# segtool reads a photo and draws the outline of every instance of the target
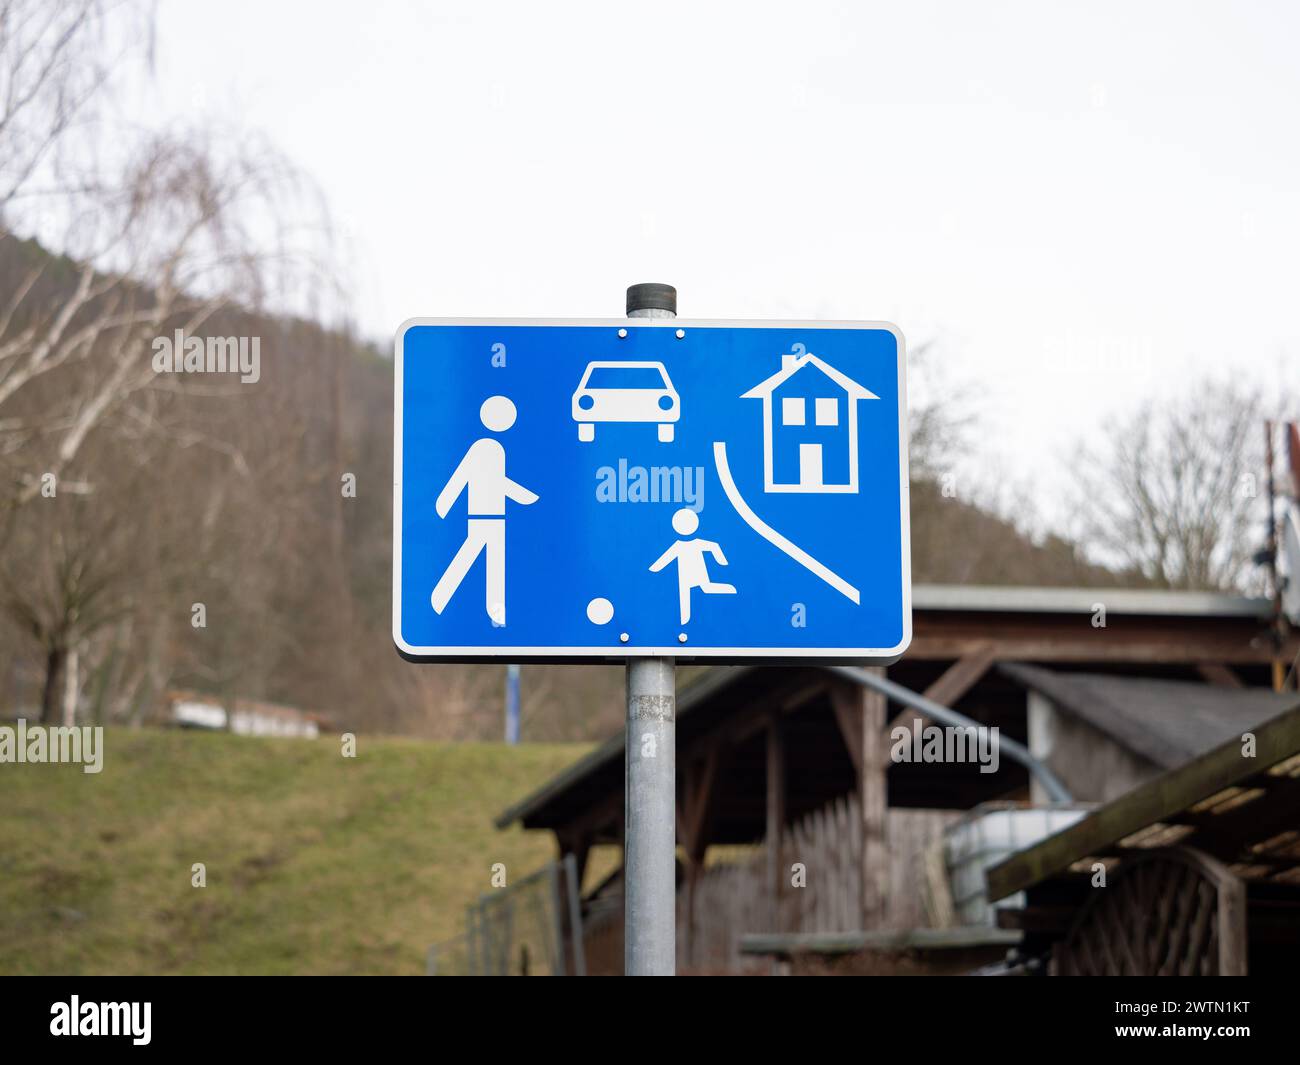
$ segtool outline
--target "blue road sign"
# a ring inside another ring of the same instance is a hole
[[[727,660],[893,661],[911,638],[909,527],[904,343],[896,327],[876,323],[691,321],[678,319],[554,320],[413,320],[403,324],[396,341],[393,637],[401,653],[416,659],[603,661],[649,656]]]

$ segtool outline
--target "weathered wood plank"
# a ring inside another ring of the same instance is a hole
[[[782,893],[782,878],[780,874],[781,852],[781,841],[786,819],[786,791],[784,735],[781,716],[774,713],[769,720],[767,737],[766,792],[766,813],[767,885],[770,902],[770,923],[773,930],[779,930],[780,904]]]
[[[869,929],[879,927],[883,919],[888,891],[888,853],[885,838],[885,824],[887,813],[887,788],[888,744],[885,729],[887,701],[883,694],[862,688],[859,693],[862,743],[862,753],[858,792],[861,805],[862,847],[862,881],[861,902],[862,928]],[[883,676],[885,670],[877,668],[873,671]]]
[[[1240,677],[1227,666],[1220,662],[1203,662],[1198,664],[1197,668],[1202,677],[1212,685],[1235,688],[1240,688],[1244,686]]]

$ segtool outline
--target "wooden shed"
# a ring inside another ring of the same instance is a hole
[[[679,968],[711,971],[755,967],[755,959],[740,952],[745,934],[828,935],[846,932],[899,932],[942,925],[941,902],[926,888],[943,880],[935,859],[946,828],[973,807],[991,801],[1031,802],[1030,778],[1025,768],[1004,758],[994,774],[969,763],[900,764],[889,759],[889,732],[917,715],[816,665],[712,668],[678,693]],[[1269,602],[1231,596],[1085,589],[1035,589],[917,586],[914,595],[914,640],[903,660],[887,668],[888,678],[1024,743],[1029,739],[1030,679],[998,664],[1236,689],[1266,683],[1275,650],[1268,641]],[[622,842],[624,743],[621,733],[500,816],[498,822],[554,832],[562,853],[574,854],[581,870],[593,846]],[[588,971],[620,971],[622,910],[620,873],[586,889]],[[987,937],[992,957],[1006,952],[1006,933]],[[727,863],[711,862],[711,848],[726,848]],[[795,865],[802,865],[806,883],[792,884]]]

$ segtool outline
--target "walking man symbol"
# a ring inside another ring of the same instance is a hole
[[[504,446],[494,438],[484,436],[473,443],[437,497],[436,512],[444,519],[463,491],[468,491],[468,523],[466,539],[433,589],[430,601],[435,612],[442,613],[480,553],[486,549],[485,608],[494,625],[504,626],[506,622],[505,593],[505,508],[507,499],[526,505],[536,502],[540,497],[506,477]],[[518,412],[510,398],[498,395],[487,399],[480,408],[480,419],[485,427],[495,433],[506,432],[514,423]]]
[[[691,590],[698,587],[704,594],[735,594],[737,590],[733,585],[710,581],[705,555],[712,554],[717,563],[724,566],[728,564],[717,542],[696,538],[688,540],[677,540],[650,568],[651,572],[659,572],[676,559],[678,570],[680,621],[684,626],[691,618]],[[672,527],[681,537],[690,536],[698,529],[699,519],[695,512],[687,507],[675,512],[672,519]]]

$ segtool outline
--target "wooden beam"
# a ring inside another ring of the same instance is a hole
[[[1248,942],[1246,885],[1240,878],[1230,873],[1226,867],[1220,867],[1220,876],[1216,878],[1217,897],[1217,934],[1219,954],[1219,968],[1217,976],[1246,976],[1248,971]]]
[[[997,650],[993,644],[986,645],[960,658],[923,692],[924,697],[941,705],[950,707],[963,696],[983,677],[998,658]],[[889,732],[896,725],[904,721],[910,721],[920,713],[912,708],[905,708],[890,723]]]
[[[685,965],[689,968],[695,964],[696,944],[697,940],[695,915],[698,880],[701,872],[700,863],[691,861],[686,866],[686,896],[684,959]]]
[[[767,738],[766,794],[767,801],[766,820],[767,881],[771,895],[771,914],[770,927],[773,932],[779,931],[779,912],[782,878],[780,866],[781,841],[786,817],[785,749],[781,714],[774,712],[769,719]]]
[[[1269,856],[1265,854],[1257,856],[1251,853],[1251,845],[1270,839],[1284,831],[1300,826],[1300,777],[1269,777],[1261,773],[1254,779],[1238,785],[1247,790],[1262,784],[1264,795],[1216,814],[1211,810],[1189,817],[1185,823],[1195,824],[1197,831],[1181,843],[1200,849],[1227,863],[1242,862],[1269,864]]]
[[[556,829],[555,833],[561,859],[568,853],[573,854],[575,859],[577,885],[580,893],[588,861],[592,840],[590,832],[573,832],[566,830]]]
[[[882,926],[889,880],[888,857],[886,842],[888,744],[885,729],[887,701],[883,694],[867,689],[859,689],[858,696],[861,727],[861,755],[859,775],[859,793],[862,821],[862,926],[864,930],[878,929]],[[878,666],[872,671],[883,676],[885,671]]]
[[[999,661],[1080,663],[1178,664],[1192,666],[1208,660],[1233,665],[1267,665],[1273,661],[1272,649],[1256,639],[1262,627],[1255,627],[1240,637],[1187,635],[1181,643],[1174,632],[1157,639],[1138,628],[1111,625],[1106,629],[1089,629],[1086,634],[1060,631],[1045,618],[1037,630],[999,635],[994,642]],[[907,661],[954,660],[977,652],[989,642],[988,631],[956,631],[940,627],[916,634],[907,652]],[[1300,653],[1300,638],[1293,635],[1281,652],[1285,656]]]
[[[691,827],[695,860],[702,860],[709,844],[712,824],[717,807],[718,785],[722,768],[728,752],[716,747],[708,751],[697,793]]]
[[[1057,905],[1058,906],[1032,906],[1022,909],[1000,908],[996,910],[997,927],[1004,929],[1013,929],[1027,932],[1063,934],[1069,930],[1077,913],[1077,907]]]
[[[997,648],[990,642],[980,649],[960,659],[924,691],[923,695],[933,701],[946,705],[956,702],[972,688],[998,659]]]
[[[1244,687],[1241,679],[1227,666],[1220,662],[1202,662],[1197,665],[1197,670],[1206,681],[1213,685],[1222,687],[1239,688]]]
[[[831,692],[832,704],[839,729],[855,772],[860,775],[862,770],[862,750],[863,728],[861,716],[862,705],[859,693],[863,690],[859,686],[847,683],[834,686]]]
[[[688,774],[685,801],[679,805],[679,834],[688,858],[693,864],[701,861],[709,843],[708,834],[713,815],[716,809],[717,783],[724,754],[720,747],[714,746],[708,749],[702,760],[702,765],[696,763]]]
[[[698,759],[688,764],[684,778],[684,800],[678,804],[678,835],[686,853],[686,911],[684,917],[684,961],[687,966],[694,964],[697,940],[696,927],[696,903],[698,883],[708,845],[709,825],[717,791],[716,783],[723,754],[721,748],[715,744],[705,752],[702,761]]]
[[[793,713],[801,709],[824,692],[828,686],[827,682],[822,681],[812,684],[786,685],[776,689],[768,696],[756,702],[750,710],[737,715],[710,734],[710,738],[724,735],[726,741],[732,745],[738,745],[755,735],[766,730],[774,710],[783,714]]]
[[[958,927],[951,928],[928,928],[780,934],[744,934],[741,938],[740,953],[746,955],[775,955],[785,957],[802,954],[817,955],[855,954],[866,951],[887,953],[906,952],[941,953],[947,951],[978,950],[982,948],[1007,948],[1023,942],[1018,932],[981,926]]]
[[[798,709],[826,691],[830,686],[830,682],[826,680],[816,680],[797,689],[781,700],[781,710],[787,713]]]

